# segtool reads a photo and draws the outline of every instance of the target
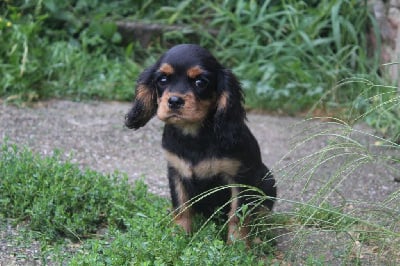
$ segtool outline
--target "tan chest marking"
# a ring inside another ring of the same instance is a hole
[[[195,176],[199,178],[204,178],[204,179],[220,174],[224,176],[231,177],[236,175],[241,165],[240,161],[234,159],[224,158],[212,158],[204,160],[194,165],[187,161],[168,151],[165,151],[165,155],[168,162],[170,166],[174,168],[180,175],[186,178],[191,178]]]

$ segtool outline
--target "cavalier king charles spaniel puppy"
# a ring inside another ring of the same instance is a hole
[[[249,219],[240,220],[239,213],[243,205],[260,205],[272,210],[276,193],[275,181],[269,169],[263,164],[258,143],[246,124],[246,113],[243,105],[244,97],[240,83],[231,71],[222,66],[210,52],[200,46],[192,44],[181,44],[170,49],[153,65],[140,74],[136,85],[135,96],[132,107],[125,118],[125,125],[129,128],[138,129],[143,126],[155,115],[165,123],[162,139],[162,146],[167,161],[170,192],[175,214],[174,221],[188,233],[192,230],[192,219],[194,212],[210,216],[218,209],[226,216],[228,227],[228,242],[246,238],[249,233]]]

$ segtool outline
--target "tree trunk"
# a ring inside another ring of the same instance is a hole
[[[380,59],[382,64],[382,74],[392,82],[392,84],[397,85],[400,94],[400,0],[391,0],[387,1],[377,0],[370,0],[369,3],[371,5],[373,13],[380,31],[381,45],[381,55]],[[372,39],[372,45],[374,49],[379,49],[378,42],[374,39]]]

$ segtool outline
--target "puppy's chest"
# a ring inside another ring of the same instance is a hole
[[[165,157],[170,167],[174,168],[183,178],[192,179],[209,179],[219,175],[228,178],[237,175],[241,166],[241,162],[236,159],[225,157],[206,157],[195,161],[188,158],[183,158],[183,157],[164,149]]]

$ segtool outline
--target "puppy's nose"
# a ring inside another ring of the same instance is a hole
[[[176,96],[171,96],[168,100],[168,105],[170,109],[176,109],[174,110],[181,108],[184,104],[185,102],[183,98]]]

